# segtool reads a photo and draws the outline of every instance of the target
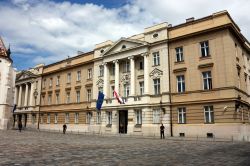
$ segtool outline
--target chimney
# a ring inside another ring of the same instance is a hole
[[[186,21],[186,23],[194,21],[196,19],[193,17],[189,18],[187,18]]]

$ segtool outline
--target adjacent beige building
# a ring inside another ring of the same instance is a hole
[[[250,53],[249,43],[241,33],[239,28],[225,10],[200,19],[195,20],[194,18],[187,19],[185,23],[169,28],[169,47],[171,86],[171,99],[173,118],[173,136],[202,137],[213,137],[241,139],[247,139],[250,135],[249,99],[250,73],[249,63]]]

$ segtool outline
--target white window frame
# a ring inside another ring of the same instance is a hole
[[[160,78],[156,78],[158,79],[153,79],[154,93],[154,95],[159,95],[161,93],[160,84]]]
[[[79,122],[79,113],[75,113],[75,124],[78,124]]]
[[[178,123],[181,124],[185,124],[186,122],[186,108],[185,107],[181,107],[177,109],[178,113]]]
[[[144,81],[140,81],[142,82],[139,82],[140,94],[141,95],[145,94],[144,93]]]
[[[49,85],[49,87],[52,87],[53,82],[53,78],[50,78]]]
[[[212,105],[208,105],[210,106],[204,106],[204,122],[207,123],[214,123],[214,110]],[[208,117],[208,122],[207,119],[207,115]]]
[[[153,109],[153,124],[159,124],[161,119],[161,110],[159,109]]]
[[[56,125],[58,122],[58,113],[55,113],[54,122]]]
[[[154,52],[153,55],[153,65],[156,66],[160,65],[160,56],[159,52]]]
[[[107,125],[112,125],[112,112],[111,111],[107,111],[106,113],[107,117],[107,123],[106,121]]]
[[[71,73],[67,73],[67,83],[71,83]]]
[[[44,119],[42,118],[44,118],[44,114],[41,114],[40,119],[40,123],[43,124],[44,123]]]
[[[211,90],[212,88],[212,72],[210,71],[206,71],[202,72],[203,86],[203,90]]]
[[[47,116],[47,124],[50,124],[50,113],[48,113]]]
[[[180,62],[184,61],[183,54],[183,47],[177,47],[176,49],[175,47],[176,55],[176,62]]]
[[[66,104],[69,104],[70,102],[70,92],[66,92]]]
[[[91,123],[92,113],[91,112],[87,112],[86,119],[86,123],[89,124]]]
[[[99,67],[99,77],[103,77],[104,75],[104,67],[105,66],[101,65]]]
[[[135,121],[136,119],[136,124],[139,125],[143,124],[142,123],[142,110],[135,110],[135,119],[136,117]]]
[[[48,97],[48,105],[51,105],[52,101],[52,94],[49,94]]]
[[[130,61],[125,61],[124,66],[124,71],[125,73],[130,72]]]
[[[79,71],[81,70],[77,71],[77,81],[81,81],[81,71]]]
[[[67,123],[68,125],[69,121],[69,113],[65,113],[65,123]]]
[[[124,84],[124,97],[128,97],[130,94],[130,85],[128,84]]]
[[[92,90],[91,89],[87,89],[87,100],[89,103],[92,99]]]
[[[92,79],[92,68],[89,68],[88,70],[88,74],[87,77],[88,75],[87,79]]]
[[[182,93],[180,92],[185,92],[185,76],[183,75],[178,75],[177,77],[176,75],[177,83],[177,92]],[[179,86],[180,84],[180,88],[179,90]]]
[[[77,90],[76,93],[76,103],[80,103],[80,90]]]
[[[201,57],[206,57],[210,56],[209,53],[209,41],[207,40],[208,41],[204,41],[200,42],[200,45]],[[204,49],[204,55],[203,55],[202,51],[203,52]]]
[[[32,114],[32,124],[35,124],[36,122],[36,115],[34,114]]]
[[[60,76],[57,76],[56,85],[57,86],[61,85],[60,84]]]
[[[60,104],[60,95],[58,91],[56,94],[56,104]]]
[[[101,124],[101,112],[100,111],[96,113],[96,122],[97,124]]]

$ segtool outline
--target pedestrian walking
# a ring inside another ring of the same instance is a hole
[[[66,132],[67,127],[65,123],[63,126],[63,134],[67,133]]]
[[[22,122],[20,121],[19,120],[18,125],[19,132],[21,132],[22,128]]]
[[[164,132],[165,128],[163,124],[160,126],[160,131],[161,139],[165,139]]]

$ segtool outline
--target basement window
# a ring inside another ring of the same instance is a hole
[[[180,138],[181,137],[185,137],[185,133],[179,133]]]
[[[207,133],[207,138],[213,138],[214,137],[213,133]]]

